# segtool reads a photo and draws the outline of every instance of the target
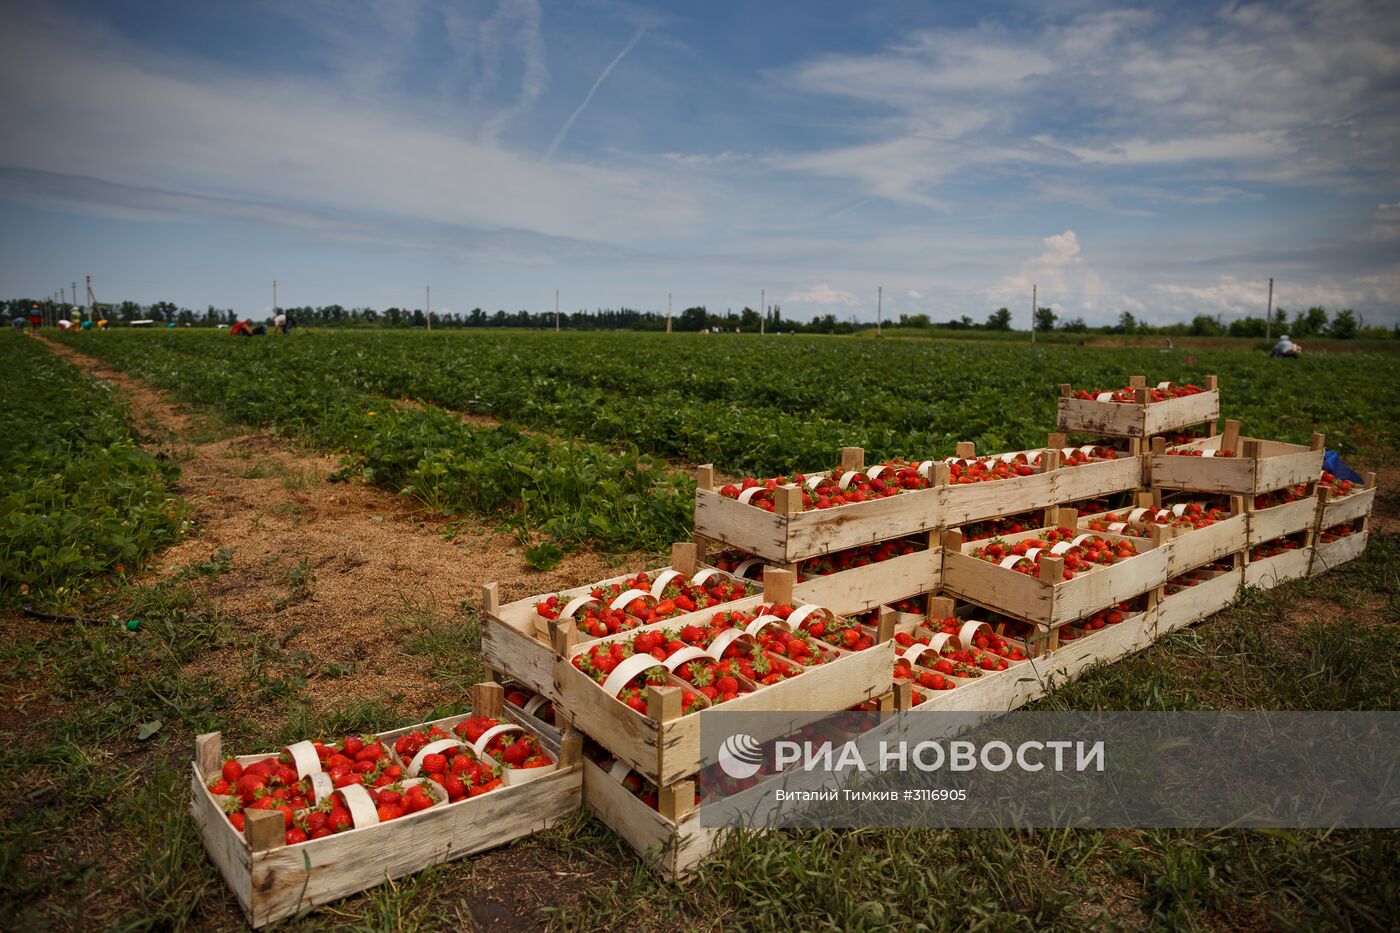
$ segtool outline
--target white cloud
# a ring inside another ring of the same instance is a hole
[[[1369,233],[1368,238],[1375,240],[1386,240],[1400,238],[1400,203],[1382,203],[1377,206]]]
[[[1363,189],[1379,180],[1400,185],[1400,17],[1388,15],[1386,4],[1347,0],[1320,0],[1274,9],[1229,5],[1204,25],[1135,11],[1098,11],[1020,31],[990,26],[959,32],[921,33],[878,54],[827,55],[792,70],[786,79],[802,91],[859,100],[891,111],[852,129],[870,140],[794,154],[781,162],[790,169],[852,180],[879,197],[933,208],[946,203],[943,189],[971,177],[1072,166],[1097,171],[1096,182],[1107,188],[1103,171],[1146,173],[1181,170],[1173,184],[1208,183],[1229,189],[1232,181]],[[1118,196],[1077,197],[1085,207],[1118,208]]]
[[[0,164],[64,175],[93,177],[124,185],[330,211],[346,210],[431,223],[534,231],[547,236],[588,239],[622,245],[652,245],[669,235],[686,235],[712,214],[733,206],[722,191],[679,166],[552,163],[448,126],[398,101],[356,99],[333,83],[313,78],[238,74],[137,48],[88,22],[50,18],[13,20],[0,35],[0,84],[16,90],[3,102],[6,132],[0,142]],[[74,127],[82,127],[82,145],[73,145]]]
[[[854,308],[860,308],[863,304],[857,296],[850,292],[833,288],[829,283],[821,283],[804,290],[791,293],[785,297],[784,301],[800,304],[822,306],[826,307],[839,306]]]

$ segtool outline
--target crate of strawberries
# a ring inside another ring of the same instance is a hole
[[[663,786],[694,773],[699,768],[699,727],[707,709],[725,709],[822,712],[843,709],[889,690],[889,647],[860,642],[865,633],[848,619],[811,604],[772,603],[721,611],[677,625],[659,624],[578,645],[558,663],[557,679],[563,704],[570,710],[578,726],[649,780]]]
[[[989,540],[966,542],[956,530],[945,535],[944,589],[946,593],[1023,620],[1051,628],[1081,619],[1097,611],[1161,586],[1166,581],[1167,551],[1160,546],[1165,539],[1165,529],[1155,528],[1151,541],[1109,532],[1079,532],[1077,513],[1071,509],[1057,509],[1055,526]]]
[[[1127,386],[1114,389],[1077,389],[1067,384],[1061,384],[1058,405],[1058,426],[1061,431],[1134,438],[1148,438],[1217,419],[1221,410],[1216,376],[1206,376],[1205,384],[1161,382],[1150,388],[1143,376],[1134,376]]]
[[[192,771],[192,811],[206,848],[254,928],[445,860],[491,847],[543,828],[575,808],[581,799],[581,773],[574,755],[566,761],[519,725],[494,718],[461,716],[391,732],[298,742],[271,754],[225,756],[218,732],[198,737]]]
[[[1175,576],[1244,549],[1247,543],[1249,517],[1240,507],[1240,500],[1229,497],[1187,497],[1154,505],[1145,505],[1081,516],[1080,527],[1093,532],[1105,532],[1142,538],[1150,538],[1156,525],[1172,532],[1163,546],[1167,550],[1168,576]]]
[[[561,623],[583,640],[628,631],[645,625],[713,608],[759,593],[759,586],[718,569],[697,565],[695,545],[688,542],[674,545],[671,567],[635,572],[563,591],[500,604],[497,583],[483,587],[483,616],[482,651],[487,667],[508,675],[533,692],[555,699],[552,664],[560,647],[552,642]]]

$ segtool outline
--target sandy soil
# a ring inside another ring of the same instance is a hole
[[[463,607],[478,605],[483,583],[498,581],[503,602],[579,585],[646,565],[646,555],[571,554],[550,572],[537,572],[524,561],[519,542],[477,519],[453,520],[426,517],[387,491],[355,481],[331,481],[341,464],[337,457],[303,449],[286,440],[211,425],[206,417],[189,412],[149,385],[62,345],[50,343],[55,353],[123,392],[146,446],[181,463],[177,493],[195,506],[194,529],[188,538],[159,556],[148,571],[157,579],[232,548],[231,569],[193,584],[249,633],[277,638],[295,632],[280,645],[283,651],[304,651],[350,672],[310,687],[317,704],[331,705],[348,696],[401,698],[401,709],[428,708],[451,700],[421,670],[422,658],[403,653],[402,644],[414,627],[460,619]],[[200,662],[200,672],[237,671],[240,659],[215,653]]]

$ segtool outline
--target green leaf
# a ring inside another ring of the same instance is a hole
[[[152,737],[162,726],[162,720],[156,719],[141,724],[138,730],[137,737],[139,741],[145,741]]]
[[[539,545],[527,548],[525,552],[525,557],[528,563],[535,569],[544,571],[549,570],[556,566],[564,556],[564,552],[552,543],[546,542]]]

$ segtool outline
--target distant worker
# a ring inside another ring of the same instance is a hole
[[[1279,340],[1271,350],[1270,356],[1276,358],[1298,358],[1301,354],[1302,350],[1302,346],[1291,341],[1290,336],[1286,334],[1281,336]]]
[[[253,323],[250,319],[237,322],[229,328],[229,334],[235,336],[253,336]]]
[[[22,333],[27,323],[25,317],[17,314],[11,319],[10,324],[15,331],[19,333]]]
[[[93,328],[93,321],[90,319],[81,322],[81,326],[82,330],[89,331]]]
[[[60,318],[57,322],[57,326],[64,332],[68,331],[73,327],[73,323],[69,320],[65,318]]]
[[[31,311],[28,317],[28,322],[33,333],[37,333],[40,329],[43,323],[43,316],[38,307],[36,305]]]
[[[274,318],[273,322],[275,330],[280,334],[285,335],[287,332],[287,315],[280,310]]]

